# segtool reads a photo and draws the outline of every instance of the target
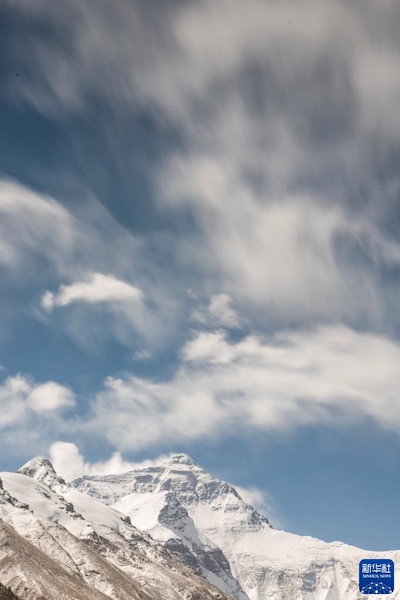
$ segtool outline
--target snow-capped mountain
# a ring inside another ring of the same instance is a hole
[[[22,600],[125,600],[230,600],[222,592],[195,573],[191,568],[145,533],[138,531],[130,522],[128,517],[92,497],[83,494],[59,478],[47,459],[37,458],[26,464],[19,473],[0,473],[0,582],[9,587]]]
[[[176,455],[161,465],[132,471],[121,475],[86,476],[72,482],[75,488],[130,517],[131,523],[174,552],[215,585],[237,600],[355,600],[359,598],[358,585],[358,562],[364,558],[382,557],[389,558],[399,565],[400,552],[374,553],[349,546],[339,542],[328,543],[306,536],[300,536],[273,529],[266,518],[242,500],[233,487],[211,476],[185,455]],[[399,585],[391,598],[400,598]]]
[[[31,460],[16,473],[0,473],[0,583],[10,588],[20,600],[163,600],[354,600],[359,598],[357,582],[359,561],[363,558],[386,557],[399,564],[400,552],[372,553],[337,542],[330,543],[273,529],[266,518],[243,500],[232,486],[215,478],[184,455],[178,454],[158,466],[134,470],[120,475],[86,476],[69,483],[57,474],[48,459],[41,457]],[[392,599],[400,599],[399,583]]]

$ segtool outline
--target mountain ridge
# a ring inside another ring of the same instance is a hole
[[[88,526],[88,519],[94,519],[93,531],[78,534],[99,551],[101,546],[95,536],[103,537],[106,548],[101,550],[105,556],[111,552],[111,546],[125,553],[125,560],[129,560],[122,538],[126,537],[126,529],[134,529],[143,548],[155,543],[158,553],[156,561],[164,560],[160,547],[177,558],[180,564],[186,564],[192,573],[202,577],[228,597],[237,600],[355,600],[359,597],[357,581],[359,559],[370,557],[392,558],[396,562],[400,561],[400,551],[370,552],[339,542],[328,543],[309,536],[301,536],[273,528],[266,517],[244,501],[232,485],[214,477],[185,454],[179,453],[156,465],[134,468],[122,474],[84,475],[69,483],[57,474],[49,460],[44,457],[36,457],[20,468],[19,477],[28,477],[50,494],[52,510],[62,525],[68,524],[66,517],[75,519],[74,527]],[[9,473],[4,480],[11,493],[16,489]],[[26,498],[26,494],[15,494],[20,505]],[[400,599],[400,592],[397,586],[393,599]],[[39,514],[35,504],[30,507]],[[43,499],[38,503],[43,508]]]
[[[105,599],[124,600],[229,600],[228,596],[199,576],[186,564],[143,532],[132,526],[126,516],[92,498],[85,496],[67,484],[62,483],[49,462],[34,459],[20,469],[30,473],[31,477],[23,473],[1,473],[0,518],[5,525],[13,530],[16,556],[20,547],[23,556],[30,554],[23,551],[24,544],[15,542],[22,537],[28,545],[34,546],[38,553],[67,571],[67,575],[88,591],[87,600],[101,600]],[[72,591],[67,593],[55,592],[42,593],[41,558],[36,560],[37,570],[27,564],[29,574],[27,588],[20,600],[57,600],[61,597],[65,600],[86,600],[86,596]],[[5,570],[0,572],[0,582],[8,585],[10,576],[12,590],[18,594],[17,583],[12,578],[12,566],[7,564]],[[20,563],[24,566],[24,559],[17,558]],[[57,490],[61,485],[62,493]],[[47,480],[47,484],[38,479]]]
[[[217,580],[212,569],[202,568],[203,576],[240,600],[247,598],[254,600],[283,600],[305,598],[309,600],[358,599],[358,561],[368,556],[400,558],[400,552],[370,552],[338,542],[328,543],[309,536],[300,536],[272,528],[267,518],[244,501],[233,486],[214,477],[184,454],[176,454],[159,465],[129,471],[120,475],[85,475],[71,483],[83,492],[99,498],[130,517],[132,523],[148,532],[156,539],[187,560],[187,550],[199,558],[201,551],[218,548],[230,568],[225,574],[225,581]],[[240,588],[233,588],[235,580]]]

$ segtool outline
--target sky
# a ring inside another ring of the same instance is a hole
[[[62,475],[71,479],[84,473],[120,472],[137,463],[152,464],[175,452],[184,452],[215,475],[234,484],[279,527],[298,533],[377,550],[400,548],[400,169],[400,4],[394,0],[151,0],[68,0],[3,0],[0,10],[0,426],[2,470],[13,470],[37,454],[49,456]]]

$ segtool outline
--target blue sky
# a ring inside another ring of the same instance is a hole
[[[398,33],[400,6],[391,0],[333,1],[249,0],[178,0],[168,3],[131,0],[55,3],[48,0],[4,0],[0,35],[0,396],[3,469],[14,469],[36,454],[48,454],[65,477],[113,469],[183,451],[215,474],[237,485],[281,527],[330,540],[338,539],[370,549],[399,548],[400,332],[399,324],[400,218],[398,157],[400,148],[400,70]]]

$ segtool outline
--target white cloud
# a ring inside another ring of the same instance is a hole
[[[40,299],[45,318],[52,313],[52,323],[60,325],[70,335],[87,349],[97,348],[109,335],[128,347],[134,347],[143,341],[151,347],[160,343],[166,330],[175,327],[175,323],[166,321],[163,315],[168,309],[168,293],[154,295],[150,302],[146,302],[147,294],[137,287],[110,274],[91,272],[82,279],[68,285],[62,284],[56,292],[46,291]],[[69,311],[59,310],[71,306]],[[150,290],[155,292],[155,286],[151,285]],[[147,357],[142,354],[142,359]]]
[[[184,360],[188,362],[198,362],[220,364],[229,364],[234,356],[234,349],[226,343],[226,333],[223,331],[218,331],[216,332],[204,332],[198,333],[194,339],[183,347],[181,354]]]
[[[14,424],[23,419],[27,404],[27,399],[32,389],[31,383],[27,379],[20,375],[15,375],[17,376],[7,378],[0,386],[0,428],[2,429]]]
[[[69,285],[61,285],[58,292],[55,294],[47,291],[42,298],[42,306],[47,310],[51,310],[55,307],[64,307],[76,303],[86,303],[90,304],[103,303],[138,303],[143,300],[144,295],[139,289],[124,281],[119,280],[111,275],[106,275],[99,273],[92,273],[87,276],[86,280],[73,283]]]
[[[75,404],[75,398],[73,392],[68,388],[54,382],[46,382],[33,388],[28,397],[28,404],[31,409],[39,413],[55,411],[64,408],[72,408]]]
[[[84,475],[97,475],[125,473],[136,468],[144,468],[152,466],[156,466],[168,459],[170,455],[163,455],[153,460],[148,460],[138,463],[128,461],[124,460],[119,452],[114,452],[110,458],[104,461],[98,461],[93,463],[86,461],[80,452],[78,447],[74,443],[58,441],[52,444],[49,449],[50,459],[57,473],[69,482]]]
[[[73,407],[75,403],[75,398],[73,393],[70,389],[55,382],[51,381],[40,384],[34,383],[31,379],[19,374],[8,378],[0,384],[0,428],[22,424],[28,424],[33,412],[45,418],[47,413],[48,416],[64,408]]]
[[[342,326],[331,326],[308,330],[287,332],[268,338],[248,336],[236,342],[230,342],[222,332],[199,334],[182,349],[183,361],[171,380],[156,382],[130,377],[108,379],[104,390],[99,393],[93,406],[93,416],[89,426],[105,436],[120,449],[136,449],[173,441],[187,441],[256,430],[288,430],[307,424],[316,425],[322,423],[347,424],[357,420],[370,419],[380,426],[400,433],[399,368],[400,346],[391,340],[380,336],[358,332]]]
[[[119,451],[136,450],[175,443],[183,444],[236,435],[250,435],[256,431],[290,431],[305,425],[316,426],[323,424],[339,427],[368,422],[400,434],[400,375],[398,367],[400,359],[400,344],[382,336],[358,332],[343,326],[322,326],[312,329],[281,332],[270,337],[248,335],[232,342],[223,331],[199,333],[182,348],[181,361],[175,373],[168,379],[156,381],[130,376],[108,378],[84,417],[61,412],[74,406],[75,399],[70,389],[53,382],[36,384],[22,375],[7,378],[0,386],[0,425],[3,437],[14,447],[37,448],[44,440],[59,439],[66,435],[94,439],[106,438]],[[69,464],[73,466],[67,477],[77,476],[83,473],[122,472],[135,464],[124,460],[117,451],[109,460],[93,463],[84,461],[73,444],[60,443],[52,449],[52,456],[64,476]]]
[[[48,443],[55,435],[60,436],[65,434],[65,430],[78,429],[78,422],[67,411],[75,406],[75,395],[69,388],[52,381],[37,383],[33,379],[21,374],[10,376],[0,383],[0,427],[4,456],[24,456],[43,452],[43,445]]]

